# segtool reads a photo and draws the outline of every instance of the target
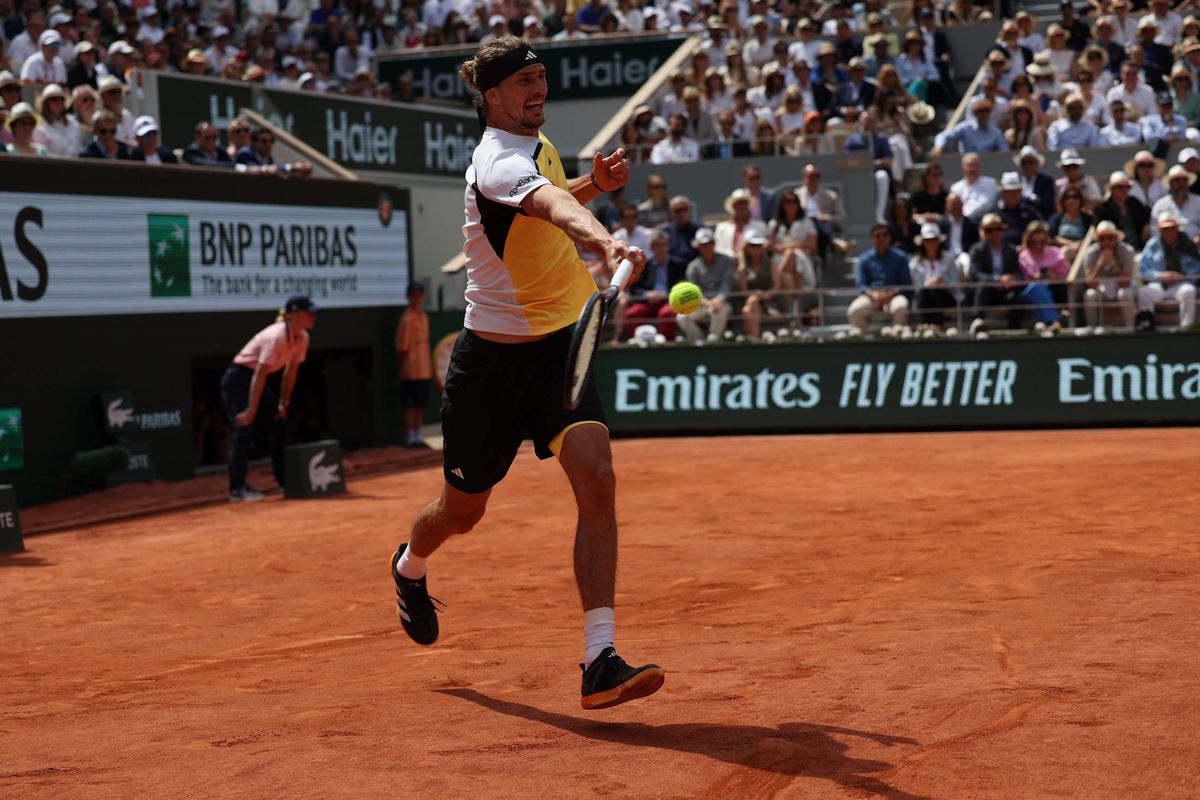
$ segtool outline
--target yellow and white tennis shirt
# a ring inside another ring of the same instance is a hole
[[[531,191],[550,183],[567,191],[568,187],[560,157],[546,136],[519,136],[489,126],[482,136],[466,173],[464,244],[468,280],[466,292],[466,328],[476,331],[518,335],[542,335],[575,323],[586,301],[597,286],[582,262],[571,239],[554,224],[525,215],[520,204]]]

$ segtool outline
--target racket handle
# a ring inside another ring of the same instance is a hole
[[[628,259],[623,259],[618,266],[611,281],[610,286],[616,286],[618,291],[623,290],[628,282],[633,270],[633,262]]]

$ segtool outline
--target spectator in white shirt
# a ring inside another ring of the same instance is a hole
[[[677,113],[671,115],[669,119],[668,137],[656,143],[651,152],[650,161],[654,164],[683,163],[692,163],[698,161],[700,156],[699,146],[696,141],[685,136],[687,122],[683,115]]]
[[[117,130],[116,137],[118,141],[131,145],[136,141],[134,130],[135,119],[131,112],[123,107],[124,84],[112,76],[105,76],[99,83],[99,93],[103,109],[112,113],[117,120]]]
[[[336,77],[347,82],[352,81],[356,72],[363,68],[370,69],[371,59],[371,51],[361,44],[360,35],[354,28],[348,28],[345,32],[344,38],[345,44],[337,48],[334,61],[334,72]]]
[[[998,193],[997,183],[995,179],[982,174],[982,165],[979,156],[973,153],[968,153],[963,156],[961,164],[964,178],[956,182],[950,187],[949,192],[961,198],[963,203],[963,214],[977,221],[996,204]]]
[[[760,68],[773,58],[773,42],[769,36],[769,25],[764,17],[756,15],[749,20],[749,28],[753,34],[743,48],[743,57],[746,63]]]
[[[38,100],[38,110],[41,117],[34,131],[34,141],[45,146],[50,155],[65,157],[75,157],[80,149],[81,132],[78,125],[66,113],[66,93],[60,85],[50,83],[43,90]]]
[[[634,204],[630,203],[622,206],[620,224],[613,232],[613,237],[626,242],[641,249],[645,252],[650,252],[651,241],[654,231],[638,224],[639,218],[638,207]]]
[[[1158,31],[1154,39],[1155,43],[1169,47],[1173,47],[1179,40],[1183,24],[1183,19],[1179,14],[1171,10],[1171,4],[1169,0],[1150,0],[1151,12],[1142,17],[1138,22],[1149,19],[1154,23]]]
[[[72,16],[61,11],[50,14],[48,25],[48,29],[54,29],[60,36],[63,43],[59,55],[68,71],[75,61],[74,46],[78,36],[74,34],[74,22]]]
[[[1123,100],[1117,99],[1110,104],[1109,108],[1112,118],[1110,124],[1102,128],[1100,133],[1110,146],[1121,146],[1138,144],[1142,142],[1142,135],[1140,126],[1127,120],[1125,114],[1125,104]]]
[[[46,17],[41,11],[37,11],[28,15],[25,30],[12,39],[7,49],[9,64],[13,72],[19,74],[25,60],[39,51],[38,43],[40,35],[46,30]]]
[[[153,45],[157,45],[163,40],[165,33],[159,23],[157,7],[151,4],[140,9],[138,13],[141,20],[136,37],[139,42],[148,41]]]
[[[1121,82],[1109,90],[1105,96],[1110,106],[1117,99],[1125,101],[1127,118],[1135,120],[1146,114],[1152,114],[1156,110],[1154,89],[1142,81],[1138,67],[1126,61],[1121,67]]]
[[[219,75],[227,64],[236,58],[238,49],[230,44],[230,32],[228,28],[222,25],[217,25],[212,30],[213,43],[204,53],[213,71]]]
[[[1137,33],[1138,19],[1129,14],[1129,0],[1114,0],[1110,7],[1113,18],[1114,30],[1114,41],[1126,48],[1137,41]]]
[[[49,84],[65,85],[66,81],[66,67],[59,55],[63,42],[61,35],[53,30],[45,30],[39,37],[40,52],[34,54],[25,60],[22,66],[20,75],[22,82],[40,87]]]

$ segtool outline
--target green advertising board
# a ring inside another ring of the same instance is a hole
[[[641,37],[599,38],[587,41],[539,42],[535,46],[545,65],[551,97],[579,99],[628,96],[637,91],[686,38],[683,34]],[[439,55],[422,52],[378,56],[376,62],[380,79],[395,85],[401,74],[412,73],[414,92],[420,97],[470,101],[470,92],[457,74],[460,65],[475,52],[473,47],[448,50]]]
[[[0,470],[12,470],[21,469],[24,465],[24,441],[22,419],[22,413],[20,408],[0,408]]]
[[[963,427],[1073,425],[1161,422],[1194,424],[1200,420],[1200,335],[1171,334],[1077,338],[871,343],[845,343],[608,349],[598,355],[595,374],[613,432],[699,432],[927,429]]]
[[[453,176],[460,179],[468,166],[479,135],[478,121],[474,112],[384,102],[278,89],[269,89],[241,83],[147,71],[143,79],[154,87],[146,94],[157,98],[157,111],[164,141],[171,147],[191,143],[195,126],[201,120],[211,121],[223,133],[242,108],[250,108],[341,165],[353,170]]]

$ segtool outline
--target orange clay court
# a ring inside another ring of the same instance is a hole
[[[339,499],[208,507],[28,539],[28,553],[0,558],[0,607],[4,608],[0,796],[7,798],[863,798],[1194,798],[1200,796],[1200,545],[1193,499],[1200,431],[1189,429],[624,440],[615,443],[622,542],[618,591],[617,648],[631,663],[658,662],[668,671],[658,695],[599,713],[579,709],[580,611],[571,570],[574,504],[562,470],[523,451],[477,532],[450,541],[431,563],[430,591],[448,604],[438,645],[419,649],[400,630],[387,563],[416,509],[441,486],[440,468],[360,479]]]

